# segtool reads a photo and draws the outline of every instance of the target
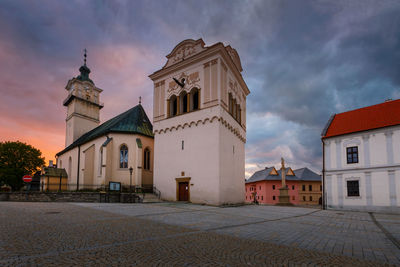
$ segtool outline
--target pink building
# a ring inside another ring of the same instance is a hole
[[[302,168],[294,171],[289,167],[285,169],[286,173],[286,184],[289,189],[290,202],[296,205],[301,204],[317,204],[320,196],[315,194],[321,194],[320,186],[321,182],[321,176],[306,168]],[[279,188],[281,188],[281,170],[277,171],[273,166],[256,172],[246,181],[246,192],[245,201],[249,203],[254,201],[254,197],[260,204],[276,204],[279,200]],[[309,194],[314,194],[314,198],[310,198]]]

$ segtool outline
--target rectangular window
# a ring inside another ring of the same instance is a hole
[[[310,201],[312,201],[312,196],[309,197]]]
[[[354,147],[347,147],[346,152],[347,150],[347,163],[350,164],[354,163],[358,163],[358,147],[356,146]]]
[[[359,191],[359,181],[357,180],[353,180],[351,181],[347,181],[347,190],[348,196],[360,196]]]
[[[322,191],[322,185],[320,185],[320,191]]]
[[[273,200],[275,200],[275,196],[273,196]]]
[[[182,139],[182,150],[184,150],[184,141]]]
[[[305,185],[302,185],[302,191],[305,191]]]
[[[295,200],[295,196],[292,196],[292,200]]]
[[[275,185],[272,185],[272,189],[275,190]]]
[[[263,200],[263,196],[261,196],[261,200]]]
[[[304,195],[303,197],[303,201],[306,201],[306,197]]]
[[[293,184],[292,186],[292,190],[295,190],[295,186]]]
[[[260,191],[261,190],[261,186],[259,186]]]
[[[309,185],[309,191],[312,191],[312,185]]]

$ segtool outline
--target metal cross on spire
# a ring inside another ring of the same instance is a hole
[[[87,50],[85,47],[84,52],[84,66],[86,66],[87,54]]]
[[[141,104],[141,101],[142,97],[140,95],[139,97],[139,104]]]

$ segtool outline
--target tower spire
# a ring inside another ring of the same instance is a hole
[[[84,66],[86,66],[87,54],[87,50],[85,47],[84,52]]]
[[[80,67],[79,72],[80,70],[80,74],[77,78],[82,81],[89,81],[93,83],[94,84],[92,80],[89,77],[90,72],[91,72],[89,68],[88,68],[86,64],[87,62],[87,50],[86,48],[82,51],[84,51],[84,64]]]

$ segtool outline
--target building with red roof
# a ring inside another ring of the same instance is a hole
[[[328,208],[339,209],[378,211],[400,212],[400,100],[389,100],[379,104],[332,115],[322,133],[323,153],[323,176],[324,206]]]

